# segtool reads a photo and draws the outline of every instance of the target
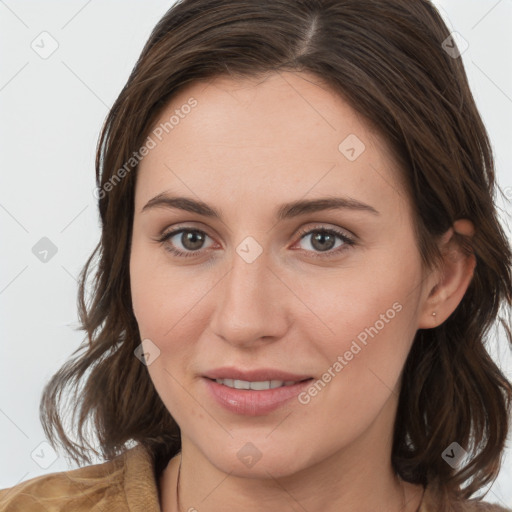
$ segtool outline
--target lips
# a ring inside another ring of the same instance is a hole
[[[289,381],[300,382],[312,378],[312,375],[300,374],[296,374],[276,369],[266,368],[247,370],[242,370],[232,367],[222,367],[206,372],[203,376],[211,380],[222,379],[229,379],[253,382],[272,381],[270,380],[281,381]]]
[[[238,389],[227,386],[205,376],[201,381],[204,383],[206,392],[213,398],[216,403],[229,412],[237,415],[254,416],[262,416],[273,412],[286,404],[294,404],[297,408],[299,403],[295,398],[309,385],[311,379],[307,379],[300,382],[271,389],[257,390]],[[293,374],[287,374],[286,376],[292,376],[296,378],[301,376]],[[279,375],[283,375],[282,371]]]
[[[314,378],[309,375],[292,373],[278,369],[266,368],[244,370],[231,367],[223,367],[206,372],[202,377],[207,391],[216,402],[225,409],[237,415],[255,416],[266,415],[292,401],[309,383]],[[270,382],[270,386],[275,386],[280,380],[283,385],[276,387],[265,388],[263,384]],[[249,383],[250,389],[246,388]],[[240,390],[239,386],[244,386]]]

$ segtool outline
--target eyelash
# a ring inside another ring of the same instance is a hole
[[[315,233],[329,234],[340,238],[344,243],[343,245],[335,249],[331,249],[323,253],[321,252],[310,251],[306,250],[306,252],[311,253],[314,258],[322,258],[324,259],[334,257],[347,250],[352,246],[356,244],[355,240],[344,233],[335,229],[322,226],[315,226],[314,228],[299,230],[300,240],[306,236]],[[185,252],[165,244],[168,240],[179,233],[188,232],[200,233],[204,235],[209,236],[208,234],[201,230],[193,228],[179,228],[167,233],[163,233],[161,237],[157,240],[164,246],[165,250],[178,257],[193,257],[198,255],[201,251],[201,250]]]

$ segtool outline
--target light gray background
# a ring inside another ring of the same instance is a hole
[[[41,1],[0,0],[0,116],[1,166],[0,213],[1,239],[0,292],[2,356],[0,360],[0,489],[43,474],[75,468],[63,457],[56,459],[44,436],[39,420],[39,400],[43,386],[80,344],[83,334],[77,330],[76,297],[77,286],[76,277],[99,238],[99,220],[93,195],[95,145],[105,116],[124,84],[152,28],[173,2],[158,0],[145,1]],[[512,0],[444,0],[436,2],[451,29],[461,34],[470,46],[462,55],[474,95],[488,129],[495,152],[499,182],[512,199],[512,147],[511,143],[512,85],[511,51],[512,47]],[[508,448],[499,478],[488,493],[486,500],[512,506],[512,449]],[[512,356],[503,336],[498,333],[491,347],[492,354],[512,380]],[[58,252],[44,263],[35,256],[31,248],[43,237],[50,238]],[[39,43],[39,52],[50,49],[53,38],[58,44],[56,51],[44,60],[31,46]],[[510,215],[510,206],[500,200],[499,206]],[[39,35],[46,30],[51,36]]]

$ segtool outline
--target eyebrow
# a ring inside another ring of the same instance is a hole
[[[369,205],[349,197],[326,197],[310,200],[298,200],[283,204],[276,209],[275,215],[278,220],[284,220],[310,213],[326,210],[353,210],[369,212],[374,215],[381,215],[376,209]],[[215,208],[201,201],[185,197],[170,196],[166,192],[162,192],[147,202],[147,204],[142,208],[141,213],[153,208],[165,208],[178,209],[194,213],[214,219],[222,220],[222,213]]]

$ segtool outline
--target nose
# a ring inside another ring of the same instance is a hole
[[[288,328],[291,315],[288,309],[292,299],[297,300],[277,273],[270,264],[264,253],[250,263],[235,252],[232,267],[216,286],[214,293],[215,306],[210,325],[212,332],[226,342],[237,347],[249,348],[273,341],[283,337]]]

